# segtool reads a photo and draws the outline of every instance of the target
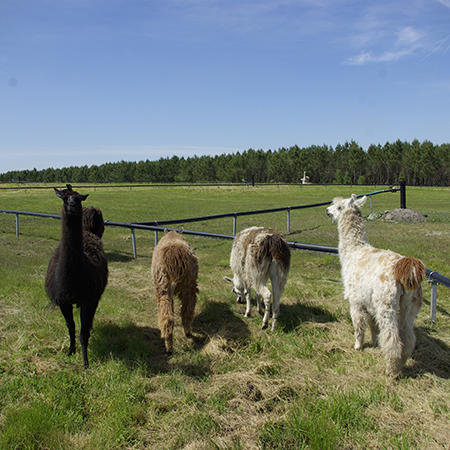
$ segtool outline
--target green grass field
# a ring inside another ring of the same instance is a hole
[[[252,318],[246,319],[223,276],[230,276],[229,261],[231,242],[207,238],[187,237],[199,257],[199,292],[193,328],[194,340],[185,339],[179,318],[176,323],[173,355],[167,358],[159,334],[150,267],[155,233],[136,230],[138,259],[133,259],[130,231],[126,229],[108,227],[103,238],[111,277],[98,309],[89,346],[90,368],[84,371],[78,342],[76,355],[68,357],[68,332],[60,311],[50,306],[43,287],[48,262],[60,238],[60,220],[20,217],[20,238],[15,237],[15,216],[0,213],[0,448],[57,448],[72,449],[127,448],[246,449],[421,448],[448,448],[450,437],[449,389],[450,363],[450,289],[438,286],[437,324],[429,320],[430,283],[423,282],[425,300],[416,322],[417,347],[400,380],[394,381],[384,375],[385,364],[379,350],[367,345],[363,352],[353,351],[353,330],[347,304],[343,299],[338,256],[293,250],[290,275],[282,300],[277,331],[261,330],[261,319],[254,306]],[[105,220],[126,222],[170,219],[328,201],[335,196],[369,192],[383,187],[308,186],[113,188],[79,190],[90,195],[85,204],[101,207]],[[371,244],[421,258],[428,268],[450,277],[450,190],[446,188],[407,188],[407,206],[428,216],[426,224],[396,224],[373,220],[367,222],[367,234]],[[322,207],[291,212],[291,240],[337,246],[337,231]],[[51,190],[0,190],[0,208],[59,214],[61,203]],[[266,225],[286,232],[286,212],[238,218],[238,231],[250,225]],[[232,218],[188,224],[184,228],[232,234]],[[398,192],[373,196],[373,210],[377,213],[400,206]],[[369,201],[362,211],[369,215]],[[80,321],[75,313],[78,334]]]

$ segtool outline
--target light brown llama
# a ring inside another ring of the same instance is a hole
[[[191,328],[195,308],[197,291],[198,261],[193,250],[186,240],[178,232],[170,231],[161,239],[153,252],[151,269],[158,309],[158,319],[161,335],[165,342],[166,353],[171,354],[173,350],[174,306],[173,296],[177,294],[181,302],[181,318],[186,337],[192,337]]]

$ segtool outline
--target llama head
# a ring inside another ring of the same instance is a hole
[[[333,222],[338,221],[341,216],[346,212],[351,210],[356,211],[360,213],[360,209],[363,205],[367,199],[366,195],[359,199],[354,193],[349,198],[345,199],[341,197],[334,198],[332,203],[326,210],[326,214],[331,217]]]
[[[224,277],[224,280],[232,284],[233,286],[232,290],[235,295],[236,293],[237,297],[236,302],[241,304],[244,303],[243,297],[245,294],[245,292],[243,288],[236,285],[234,279],[232,279],[228,277]]]
[[[89,194],[83,195],[73,190],[71,185],[67,183],[67,189],[59,190],[54,188],[56,195],[63,200],[64,211],[66,214],[81,215],[82,213],[82,207],[81,202],[86,200]]]

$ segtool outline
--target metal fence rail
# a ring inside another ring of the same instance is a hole
[[[77,185],[77,188],[87,189],[118,188],[122,188],[147,187],[151,188],[158,187],[205,187],[228,186],[248,186],[252,183],[234,182],[220,182],[216,183],[210,182],[200,183],[202,182],[194,183],[166,183],[144,184],[140,183],[132,184],[128,183],[120,184],[112,184],[105,182],[104,184],[86,185]],[[0,190],[30,190],[53,189],[53,186],[35,186],[31,184],[22,183],[24,184],[20,186],[0,186]],[[257,183],[257,185],[281,186],[282,185],[298,185],[298,183]],[[63,189],[66,187],[64,183],[59,187]]]
[[[287,212],[287,221],[286,232],[290,233],[290,212],[294,210],[304,209],[329,205],[333,202],[331,201],[317,203],[304,205],[281,207],[265,209],[230,213],[225,213],[206,216],[167,220],[161,221],[137,222],[132,222],[137,224],[144,225],[158,226],[165,225],[171,225],[183,223],[190,223],[204,221],[229,217],[233,217],[233,235],[236,235],[237,229],[237,217],[262,214],[285,211]],[[389,192],[394,193],[403,189],[399,188],[392,188],[380,190],[358,195],[357,197],[369,196],[370,202],[370,212],[372,213],[373,209],[372,204],[372,196],[375,195]]]

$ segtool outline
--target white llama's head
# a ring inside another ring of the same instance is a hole
[[[343,213],[347,211],[352,210],[360,212],[360,209],[367,199],[366,195],[360,198],[359,198],[353,193],[350,198],[345,199],[341,197],[334,198],[332,203],[326,210],[326,214],[331,217],[333,222],[339,220]]]
[[[241,286],[237,283],[235,278],[231,279],[231,278],[224,276],[224,280],[232,284],[233,286],[232,290],[235,295],[236,293],[237,298],[236,299],[237,303],[244,303],[244,299],[243,298],[246,294],[246,290]]]

